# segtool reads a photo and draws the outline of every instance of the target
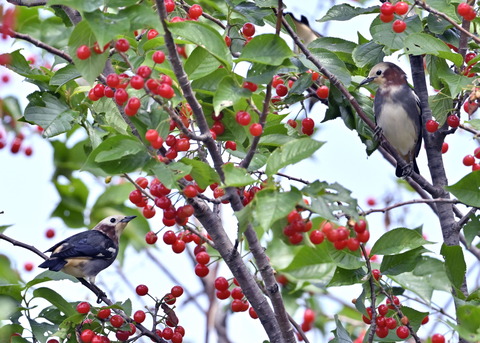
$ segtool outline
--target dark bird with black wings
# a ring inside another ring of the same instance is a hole
[[[408,176],[414,171],[419,174],[419,170],[415,158],[418,156],[422,139],[421,116],[420,101],[413,89],[409,86],[405,72],[395,64],[388,62],[381,62],[373,67],[367,78],[359,84],[362,85],[372,82],[378,84],[379,87],[375,95],[374,104],[374,113],[377,125],[380,127],[386,139],[399,154],[407,163],[406,168],[402,169],[397,164],[396,171],[396,177],[403,177]]]
[[[125,216],[118,215],[108,217],[99,222],[92,230],[87,231],[76,234],[58,243],[45,252],[52,252],[49,258],[38,266],[54,271],[62,271],[78,278],[84,278],[94,284],[96,275],[111,265],[117,257],[119,246],[119,238],[126,226],[135,216]]]

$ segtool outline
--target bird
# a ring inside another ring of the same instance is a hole
[[[368,77],[361,82],[359,86],[367,84],[371,82],[378,84],[378,88],[374,100],[374,110],[375,120],[377,125],[383,133],[384,137],[407,163],[406,167],[402,168],[397,164],[395,173],[398,178],[409,176],[414,172],[419,173],[418,166],[415,159],[419,153],[422,139],[421,120],[421,112],[420,101],[413,88],[408,84],[406,74],[400,67],[393,63],[389,62],[380,62],[373,67],[369,73]]]
[[[51,252],[51,256],[38,266],[53,271],[62,271],[75,277],[80,278],[84,278],[94,285],[97,274],[111,265],[117,257],[119,245],[119,238],[126,226],[135,216],[130,216],[114,215],[106,218],[99,222],[93,229],[76,234],[56,244],[44,252]]]
[[[310,24],[307,18],[303,15],[298,19],[291,13],[288,12],[283,15],[290,16],[293,21],[295,25],[296,33],[302,42],[307,45],[321,36],[321,34],[311,28]]]

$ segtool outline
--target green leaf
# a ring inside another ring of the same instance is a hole
[[[40,69],[35,68],[31,68],[30,64],[20,52],[20,50],[17,50],[10,53],[10,62],[8,66],[11,70],[18,74],[27,78],[28,79],[41,81],[48,82],[49,76],[43,74]]]
[[[50,80],[50,85],[53,85],[61,87],[62,86],[68,82],[77,78],[81,76],[81,75],[78,71],[74,65],[68,65],[58,70]]]
[[[108,50],[100,55],[92,51],[91,56],[85,60],[78,59],[76,52],[79,46],[86,45],[92,48],[97,39],[95,34],[91,29],[89,25],[86,21],[82,21],[76,25],[70,37],[68,45],[70,55],[77,69],[89,84],[93,84],[96,79],[102,72],[108,57]]]
[[[277,35],[273,34],[262,34],[264,35],[255,36],[244,48],[238,61],[246,61],[276,66],[281,65],[284,60],[293,56],[293,53],[291,49],[284,40]]]
[[[112,13],[104,12],[99,9],[94,10],[96,11],[89,12],[84,14],[84,18],[87,22],[91,30],[95,35],[97,39],[99,46],[103,49],[104,45],[108,43],[116,37],[122,35],[130,30],[130,22],[124,18]]]
[[[190,174],[200,187],[201,188],[206,188],[210,185],[214,183],[219,183],[220,179],[218,175],[214,169],[208,164],[199,160],[186,158],[182,158],[179,162],[180,162],[191,167]]]
[[[457,316],[458,320],[461,324],[461,328],[460,335],[469,341],[474,342],[480,340],[480,308],[477,303],[470,304],[470,303],[458,307],[457,312]]]
[[[45,271],[39,274],[33,279],[26,284],[26,287],[29,288],[41,283],[51,281],[65,280],[69,280],[73,282],[79,282],[78,279],[68,274],[61,272],[56,272],[48,270]]]
[[[8,228],[12,226],[14,224],[10,224],[8,225],[0,225],[0,233],[2,233]]]
[[[441,40],[437,38],[427,34],[419,32],[409,35],[405,38],[404,45],[409,54],[416,55],[431,54],[452,61],[455,65],[460,66],[463,62],[463,58],[460,54],[452,52],[450,48]]]
[[[334,275],[327,286],[330,287],[336,286],[351,285],[358,283],[364,282],[364,278],[366,274],[362,267],[354,270],[341,268],[342,267],[337,267],[335,271]]]
[[[453,99],[449,96],[442,92],[440,92],[432,96],[429,96],[428,100],[432,113],[436,120],[442,126],[445,121],[446,121],[447,115],[453,108]]]
[[[448,246],[442,243],[442,247],[440,252],[444,258],[445,262],[446,273],[453,286],[460,290],[465,279],[466,273],[466,265],[464,257],[462,248],[459,246]]]
[[[336,329],[332,330],[334,334],[335,338],[332,342],[341,343],[352,343],[352,340],[347,331],[343,326],[339,319],[337,314],[335,314],[334,317],[335,321]]]
[[[51,94],[47,92],[34,92],[28,96],[29,103],[25,109],[24,115],[26,120],[42,127],[44,130],[43,136],[47,137],[52,137],[71,130],[78,114],[78,112],[71,110],[65,102]]]
[[[225,175],[225,179],[224,183],[226,187],[241,187],[249,185],[255,183],[257,180],[251,177],[247,170],[243,168],[237,167],[232,163],[227,163],[222,166]]]
[[[475,207],[480,207],[480,172],[474,171],[468,174],[456,183],[450,186],[446,186],[445,189],[453,194],[458,200],[467,205]]]
[[[314,152],[320,148],[324,144],[307,137],[306,138],[302,138],[289,142],[275,150],[268,158],[267,163],[266,172],[268,176],[271,176],[278,172],[282,168],[297,163],[308,157],[312,156]]]
[[[380,270],[382,274],[391,275],[397,275],[401,274],[405,272],[410,272],[414,270],[423,253],[429,251],[421,247],[399,254],[391,255],[387,255],[383,257],[381,264]]]
[[[382,62],[385,55],[383,51],[383,46],[378,44],[373,41],[369,41],[369,42],[358,46],[353,50],[352,55],[354,61],[357,66],[362,68],[367,67],[372,67],[378,63]]]
[[[156,161],[152,164],[150,164],[145,168],[153,173],[165,186],[171,189],[178,188],[177,180],[178,180],[189,174],[192,170],[192,167],[183,163],[171,163],[167,165]]]
[[[188,75],[190,80],[193,80],[201,78],[213,72],[218,69],[219,65],[219,61],[212,55],[208,51],[201,47],[196,47],[190,55],[184,65],[185,71]]]
[[[431,243],[423,239],[422,235],[419,232],[405,228],[398,228],[387,232],[380,237],[375,243],[371,250],[371,254],[376,255],[386,255],[397,254],[405,252],[417,248],[426,244],[431,244]]]
[[[350,73],[345,64],[336,54],[325,49],[319,48],[310,49],[310,51],[314,56],[327,70],[335,75],[343,83],[348,86],[351,82],[351,77]],[[304,65],[310,69],[317,70],[317,67],[304,56],[300,56],[299,60],[300,59]]]
[[[139,169],[143,167],[145,163],[149,160],[150,156],[146,151],[146,147],[135,138],[130,136],[117,135],[108,138],[92,151],[89,156],[82,169],[89,170],[87,169],[98,167],[108,174],[118,174],[131,172]]]
[[[99,207],[105,207],[110,206],[121,205],[125,203],[124,199],[128,198],[129,193],[134,189],[133,185],[127,182],[128,183],[124,183],[115,185],[111,185],[106,188],[97,199],[95,203],[94,208]]]
[[[254,215],[255,219],[265,231],[269,230],[272,224],[276,221],[287,216],[295,207],[302,198],[301,193],[297,190],[293,189],[288,192],[279,192],[268,189],[265,189],[255,194],[255,209]]]
[[[227,70],[230,70],[232,62],[231,56],[223,38],[215,29],[204,23],[193,21],[185,21],[183,22],[169,23],[168,25],[171,32],[203,48],[212,55],[225,66]]]
[[[320,22],[324,22],[332,20],[337,21],[346,21],[356,17],[363,14],[367,14],[374,13],[378,12],[379,6],[374,6],[366,8],[358,7],[354,7],[348,4],[339,4],[341,5],[336,5],[332,7],[327,11],[326,15],[320,19],[316,21]]]
[[[48,3],[49,6],[54,5],[64,5],[75,9],[81,12],[90,12],[95,10],[104,5],[104,0],[79,1],[77,0],[49,0]]]
[[[60,311],[64,312],[67,316],[71,316],[77,313],[73,306],[69,303],[59,294],[55,291],[49,288],[43,287],[34,290],[33,293],[34,297],[38,297],[43,298],[59,309]]]
[[[463,230],[466,242],[467,242],[467,246],[470,247],[472,243],[476,236],[480,235],[480,217],[478,216],[474,216],[472,215],[467,223],[463,228]]]
[[[354,64],[354,61],[352,57],[352,51],[357,48],[357,44],[353,42],[339,38],[331,37],[322,37],[315,40],[308,45],[309,49],[324,49],[334,53],[344,62]]]
[[[222,79],[218,86],[214,95],[213,102],[215,114],[218,115],[222,109],[232,106],[242,99],[251,97],[251,92],[248,90],[241,87],[235,81],[232,77],[228,76]]]

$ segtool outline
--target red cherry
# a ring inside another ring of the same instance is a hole
[[[202,7],[200,5],[196,4],[195,4],[191,6],[188,12],[190,18],[193,19],[197,19],[202,15],[203,11]]]
[[[147,244],[155,244],[158,239],[158,237],[155,233],[155,232],[150,231],[146,233],[145,240]]]
[[[140,296],[145,296],[148,292],[148,287],[146,285],[142,284],[141,284],[136,287],[136,293]]]
[[[458,116],[454,115],[449,115],[447,118],[447,123],[450,127],[455,128],[459,126],[460,122],[460,120]]]
[[[404,21],[400,20],[395,20],[393,24],[392,25],[393,31],[397,33],[401,33],[404,32],[407,26],[407,25]]]
[[[350,237],[352,238],[347,239],[347,248],[351,251],[357,251],[359,249],[360,245],[360,243],[357,238],[356,238]]]
[[[287,124],[293,128],[296,128],[297,127],[297,123],[296,121],[292,119],[288,119],[287,122]]]
[[[388,312],[388,307],[384,304],[380,304],[382,305],[379,305],[377,309],[379,313],[381,316],[385,316]]]
[[[137,75],[138,75],[145,79],[149,78],[152,72],[152,69],[148,66],[143,65],[139,67],[138,67],[137,71]]]
[[[402,1],[398,2],[397,2],[394,7],[395,13],[399,15],[405,15],[408,11],[409,7],[407,3]]]
[[[439,124],[434,120],[431,119],[427,121],[425,125],[426,125],[426,130],[431,133],[437,131]]]
[[[380,12],[385,15],[393,15],[395,11],[395,6],[392,4],[388,2],[384,2],[381,6],[380,8]]]
[[[224,38],[225,44],[228,46],[226,47],[230,47],[232,42],[231,43],[231,38],[229,36],[225,36]]]
[[[133,318],[135,322],[140,324],[141,323],[145,320],[146,316],[145,312],[141,310],[139,310],[134,313]]]
[[[181,296],[182,295],[184,291],[182,287],[178,285],[172,287],[171,292],[172,295],[177,298]]]
[[[199,252],[195,257],[196,261],[200,264],[201,264],[205,265],[209,263],[210,259],[210,255],[206,252]]]
[[[254,136],[260,136],[262,134],[263,130],[263,129],[260,123],[255,123],[250,126],[249,130],[253,137]]]
[[[34,267],[34,265],[30,262],[26,262],[24,265],[24,269],[27,271],[32,271]]]
[[[119,88],[115,91],[114,96],[114,98],[117,104],[119,105],[123,105],[128,99],[128,94],[124,89],[120,88]]]
[[[97,313],[97,317],[102,320],[108,318],[111,314],[111,310],[108,308],[104,308],[106,309],[102,309]]]
[[[159,50],[157,51],[155,51],[152,57],[153,61],[158,64],[160,64],[164,62],[165,60],[165,53],[163,51]]]
[[[370,234],[368,230],[365,231],[361,233],[357,233],[357,238],[359,242],[364,243],[368,242],[369,238],[370,238]]]
[[[194,185],[187,185],[183,190],[183,194],[188,198],[192,198],[198,195],[198,192]]]
[[[431,339],[431,342],[434,343],[445,343],[445,339],[443,335],[439,334],[434,334]]]
[[[443,154],[447,152],[449,147],[448,143],[444,142],[443,141],[441,150],[442,154]]]
[[[165,0],[164,3],[165,1],[165,5],[167,12],[167,13],[171,13],[175,8],[175,4],[174,0]]]
[[[236,120],[240,125],[245,126],[249,124],[251,120],[251,117],[249,113],[244,111],[238,111],[236,114]]]
[[[157,35],[158,37],[158,31],[154,29],[150,29],[147,33],[147,39],[150,40],[156,37]]]
[[[175,243],[177,239],[177,238],[174,232],[170,230],[169,230],[164,233],[163,238],[164,243],[171,245]]]
[[[143,88],[144,86],[144,78],[138,75],[133,75],[130,81],[130,83],[131,87],[138,90]]]
[[[130,47],[130,45],[127,39],[122,38],[118,40],[117,41],[115,44],[116,51],[117,50],[121,52],[127,52]]]
[[[467,64],[478,55],[474,54],[476,53],[470,52],[472,53],[467,53],[465,57],[465,63],[467,63]]]
[[[316,90],[316,92],[317,96],[322,99],[327,99],[329,95],[329,88],[327,86],[323,85]]]
[[[128,331],[120,330],[118,330],[115,334],[116,338],[120,341],[126,341],[129,337],[130,336]]]
[[[255,26],[251,23],[245,23],[242,28],[242,32],[245,37],[250,37],[254,35],[255,33]]]
[[[375,331],[376,335],[380,338],[384,338],[388,335],[389,329],[386,327],[380,327],[378,325]]]
[[[457,11],[460,16],[464,17],[468,15],[471,11],[472,9],[470,5],[465,2],[466,3],[460,3],[457,8]]]
[[[251,92],[255,92],[258,88],[257,84],[250,82],[247,81],[243,82],[243,83],[242,87],[251,91]]]
[[[319,230],[314,230],[311,232],[309,237],[311,242],[316,245],[320,244],[324,241],[324,237],[325,237],[323,232]]]
[[[373,269],[372,271],[372,275],[374,278],[374,279],[378,281],[381,277],[381,272],[377,269]]]
[[[288,88],[283,84],[279,84],[276,88],[275,86],[276,94],[281,97],[285,96],[288,92]]]
[[[175,253],[179,254],[181,253],[185,250],[186,244],[183,240],[177,239],[172,245],[172,251]]]
[[[471,115],[477,110],[479,105],[475,102],[471,102],[467,100],[464,104],[463,107],[464,111]]]
[[[156,212],[155,208],[152,206],[145,206],[143,209],[142,213],[145,218],[149,219],[155,216]]]
[[[306,130],[313,130],[315,125],[314,120],[311,118],[304,118],[301,123],[303,128]]]
[[[463,164],[466,166],[473,166],[475,162],[475,160],[474,156],[470,155],[466,155],[463,159]]]
[[[397,327],[397,323],[395,319],[396,318],[391,317],[387,317],[385,321],[386,325],[387,328],[391,330],[395,329]],[[388,307],[387,308],[388,310]]]
[[[83,314],[85,314],[89,312],[90,310],[90,304],[87,302],[80,302],[76,307],[77,312]]]
[[[393,14],[389,15],[384,15],[386,14],[381,13],[379,17],[382,22],[387,23],[391,22],[395,18]]]
[[[424,325],[429,322],[429,316],[427,316],[429,315],[425,316],[421,323],[423,325]]]
[[[195,274],[200,277],[204,277],[208,275],[209,271],[209,269],[206,265],[198,264],[197,264],[194,269]]]
[[[81,60],[85,60],[89,58],[91,55],[91,51],[89,47],[85,45],[82,45],[78,47],[76,53],[77,57]]]
[[[114,327],[118,328],[122,326],[124,322],[124,319],[119,315],[114,315],[110,318],[110,322]]]
[[[226,278],[222,277],[217,277],[215,280],[214,285],[215,289],[216,289],[219,291],[224,291],[228,289],[229,285],[229,284]]]
[[[94,331],[93,331],[90,329],[86,329],[82,331],[80,335],[80,338],[83,343],[91,343],[93,338],[95,335]]]
[[[55,235],[55,230],[52,228],[50,228],[46,230],[45,235],[48,238],[53,238]]]
[[[159,135],[158,131],[154,129],[148,129],[145,135],[145,139],[150,142],[154,142],[158,139]]]
[[[315,313],[312,309],[308,308],[307,308],[304,313],[303,317],[303,321],[306,323],[313,323],[315,321],[315,317],[316,317]]]
[[[397,336],[401,339],[406,339],[410,334],[410,333],[407,327],[405,326],[399,326],[396,331]]]
[[[226,141],[225,144],[225,148],[234,151],[237,149],[237,145],[236,142],[232,141]]]

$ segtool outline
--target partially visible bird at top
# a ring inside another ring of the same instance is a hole
[[[49,258],[38,266],[54,271],[62,271],[75,277],[80,278],[84,278],[94,284],[96,275],[103,270],[110,266],[114,261],[118,254],[120,236],[128,223],[137,216],[128,216],[117,215],[107,217],[98,223],[93,229],[76,234],[58,243],[47,250],[46,252],[52,252]]]
[[[382,130],[383,134],[387,140],[392,146],[407,163],[407,166],[403,169],[396,164],[396,177],[405,177],[411,175],[412,171],[420,173],[415,159],[418,155],[420,150],[422,138],[420,100],[408,83],[406,74],[400,67],[393,63],[389,62],[381,62],[374,66],[371,70],[367,78],[360,83],[360,86],[372,82],[378,84],[378,89],[375,95],[374,104],[374,112],[377,126]]]
[[[292,19],[295,25],[296,32],[301,41],[306,45],[307,45],[316,39],[322,36],[319,33],[312,29],[307,18],[303,15],[301,15],[300,20],[296,19],[294,15],[291,13],[286,12],[284,16],[290,16]],[[295,49],[297,49],[296,46]]]

